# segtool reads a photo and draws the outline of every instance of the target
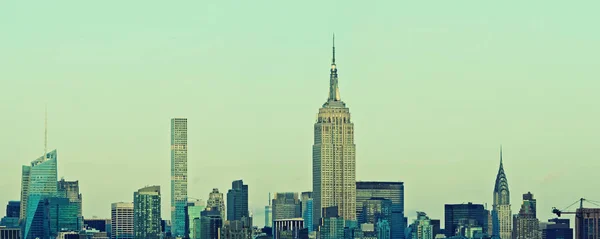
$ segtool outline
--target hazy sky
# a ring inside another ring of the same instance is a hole
[[[206,199],[214,186],[226,193],[233,180],[242,179],[249,185],[251,206],[257,225],[262,225],[269,191],[310,191],[313,127],[318,109],[327,99],[332,35],[335,31],[341,96],[350,108],[355,125],[357,180],[388,180],[405,182],[406,215],[415,218],[415,210],[426,211],[432,218],[443,218],[443,203],[490,203],[499,161],[499,145],[503,143],[505,168],[512,196],[513,213],[518,212],[522,194],[531,191],[538,200],[538,216],[542,221],[551,217],[551,207],[565,207],[581,197],[600,200],[598,184],[600,129],[600,58],[599,1],[292,1],[78,1],[74,0],[36,1],[1,0],[0,6],[0,218],[8,200],[19,200],[21,167],[43,154],[44,104],[48,104],[49,148],[58,150],[59,177],[80,182],[85,217],[110,217],[110,203],[133,200],[133,191],[147,185],[161,185],[163,218],[170,219],[170,117],[188,117],[189,142],[189,197]]]

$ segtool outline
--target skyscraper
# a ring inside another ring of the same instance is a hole
[[[532,194],[529,192],[523,195],[523,203],[519,212],[514,218],[515,221],[514,226],[513,234],[513,238],[518,239],[539,239],[540,236],[539,231],[539,221],[536,216],[536,200],[534,199]]]
[[[356,204],[355,168],[356,166],[354,136],[354,126],[351,120],[349,110],[341,99],[338,84],[338,77],[335,59],[335,45],[333,45],[333,55],[330,72],[329,96],[327,100],[319,110],[317,120],[314,126],[313,167],[313,191],[314,201],[313,216],[314,224],[318,223],[321,217],[321,210],[327,207],[336,206],[339,208],[340,216],[346,220],[356,220]]]
[[[206,209],[216,210],[214,209],[218,210],[221,216],[221,219],[225,219],[225,205],[223,197],[223,194],[219,192],[218,188],[213,188],[211,193],[209,194],[209,198],[207,201]]]
[[[507,178],[503,169],[502,148],[500,148],[500,164],[499,169],[495,183],[493,195],[493,202],[492,219],[493,229],[492,236],[498,236],[502,239],[512,239],[512,226],[513,228],[512,218],[513,218],[511,209],[510,200],[510,196]]]
[[[129,202],[119,202],[117,203],[112,203],[111,208],[111,239],[134,239],[134,207],[133,203]]]
[[[31,162],[31,166],[23,166],[23,172],[22,183],[28,182],[28,186],[22,185],[22,189],[27,190],[26,197],[22,199],[26,202],[25,211],[23,238],[33,238],[38,237],[43,238],[45,232],[44,225],[44,215],[45,205],[44,200],[57,194],[57,156],[56,149]]]
[[[312,192],[302,192],[301,196],[302,208],[302,217],[304,220],[304,225],[308,230],[309,234],[310,233],[314,230],[313,223],[313,201]]]
[[[356,215],[360,216],[362,212],[364,202],[372,198],[382,198],[392,200],[392,218],[390,222],[391,239],[405,239],[405,232],[406,224],[404,220],[404,182],[382,182],[372,181],[370,182],[356,182]]]
[[[82,201],[82,196],[79,192],[79,185],[78,181],[66,181],[62,178],[58,183],[58,197],[67,198],[69,202],[70,207],[75,208],[77,215],[79,225],[83,224]]]
[[[283,193],[276,193],[274,198],[272,201],[272,213],[273,220],[287,219],[300,218],[302,217],[301,208],[301,203],[298,197],[298,193],[290,192]]]
[[[323,208],[323,212],[321,212],[322,217],[321,222],[319,228],[319,239],[339,239],[344,237],[344,228],[345,222],[344,218],[339,216],[337,206]]]
[[[136,192],[134,192],[134,207],[133,211],[134,215],[134,238],[139,239],[156,239],[160,238],[161,232],[161,209],[160,211],[161,201],[160,186],[149,186],[140,189]]]
[[[429,217],[423,212],[417,212],[417,218],[413,223],[411,226],[411,231],[412,239],[433,239],[435,235],[433,235],[433,226]]]
[[[488,212],[484,208],[483,204],[474,204],[470,202],[466,204],[445,204],[444,210],[445,218],[445,233],[446,237],[451,237],[457,235],[457,229],[462,220],[472,221],[474,225],[471,226],[480,226],[484,231],[484,233],[487,232],[488,216]]]
[[[573,230],[574,229],[570,228],[570,224],[569,219],[562,219],[556,218],[554,219],[550,219],[548,220],[549,224],[547,225],[545,229],[542,230],[542,239],[573,239]]]
[[[269,192],[269,199],[268,204],[269,205],[265,206],[265,227],[272,227],[273,220],[272,207],[271,203],[272,203],[271,199],[271,195]]]
[[[215,207],[208,207],[201,213],[200,226],[200,239],[219,239],[221,229],[223,224],[223,220],[221,216],[221,212]]]
[[[172,235],[175,237],[185,237],[186,227],[185,212],[185,208],[187,204],[187,118],[173,118],[171,121],[171,209]]]
[[[236,220],[240,220],[244,217],[249,217],[248,204],[248,185],[244,185],[242,180],[237,180],[232,182],[232,188],[228,191],[227,196],[227,220],[231,221]]]
[[[199,199],[194,199],[196,200],[189,200],[187,205],[186,216],[188,221],[187,226],[188,224],[188,233],[190,238],[192,239],[196,239],[200,237],[200,235],[195,235],[197,234],[195,228],[194,220],[197,219],[199,220],[201,216],[201,212],[205,209],[206,205],[205,205],[204,201],[203,201]]]
[[[79,201],[71,201],[65,196],[60,195],[55,197],[49,197],[44,200],[44,214],[45,222],[48,226],[48,233],[51,238],[55,237],[62,231],[79,231],[83,226],[83,219],[80,214],[81,204]]]

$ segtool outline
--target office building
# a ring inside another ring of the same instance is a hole
[[[221,215],[221,219],[225,219],[225,205],[223,195],[217,188],[213,188],[211,193],[209,194],[209,198],[207,201],[206,208],[211,208],[211,211],[215,209],[219,211]]]
[[[376,225],[381,221],[387,221],[388,225],[391,220],[392,214],[392,209],[391,211],[392,204],[391,200],[382,198],[372,198],[363,202],[363,209],[360,216],[359,224],[370,223]]]
[[[76,231],[80,230],[83,226],[83,219],[80,214],[81,210],[81,203],[77,202],[71,202],[68,198],[64,197],[51,197],[44,199],[44,214],[45,222],[48,223],[48,233],[50,237],[56,237],[60,231]]]
[[[523,195],[523,202],[520,210],[518,214],[514,216],[513,235],[513,239],[539,239],[541,235],[540,236],[539,229],[539,221],[536,216],[536,201],[533,197],[533,195],[529,192]]]
[[[300,233],[303,228],[304,230],[304,220],[301,218],[291,218],[287,219],[275,219],[273,223],[273,239],[282,239],[286,238],[295,239],[300,238]]]
[[[498,236],[502,239],[508,239],[512,238],[513,221],[512,220],[513,218],[510,201],[510,195],[507,178],[505,172],[503,168],[502,149],[501,147],[500,152],[500,164],[494,187],[493,196],[492,224],[493,230],[491,234],[493,236]]]
[[[93,218],[91,219],[84,219],[84,226],[89,229],[94,229],[99,231],[100,232],[107,232],[107,234],[110,232],[109,227],[110,229],[111,219],[103,219]]]
[[[319,239],[336,239],[343,238],[344,234],[345,220],[339,214],[337,206],[332,206],[334,207],[329,207],[323,208],[321,214],[322,215],[321,222],[319,228]]]
[[[560,219],[556,218],[554,219],[550,219],[548,220],[548,224],[542,230],[542,239],[573,239],[573,230],[574,229],[570,228],[570,223],[569,219]]]
[[[79,191],[79,185],[78,181],[67,181],[63,178],[57,182],[58,192],[58,197],[63,198],[67,198],[69,203],[69,207],[71,211],[69,214],[76,212],[77,222],[77,226],[80,227],[83,223],[82,200],[82,196]]]
[[[200,223],[200,227],[201,239],[219,239],[221,230],[223,224],[223,220],[221,215],[221,211],[217,210],[219,209],[215,207],[210,208],[208,206],[201,214]]]
[[[197,234],[195,228],[194,220],[197,219],[199,220],[201,216],[201,212],[205,209],[206,205],[203,200],[197,199],[193,199],[195,200],[189,200],[187,205],[186,214],[188,229],[187,234],[188,234],[190,238],[195,239],[200,237],[200,235],[195,235]]]
[[[185,212],[185,208],[187,205],[187,153],[187,118],[173,118],[171,121],[171,209],[172,235],[175,237],[185,237],[186,227]]]
[[[232,182],[232,188],[228,191],[227,196],[227,220],[231,221],[236,220],[241,220],[242,217],[249,217],[248,204],[248,185],[244,185],[242,180],[237,180]]]
[[[284,193],[276,193],[271,205],[272,205],[273,220],[300,218],[302,217],[301,201],[298,197],[298,193],[290,192],[286,192]]]
[[[479,226],[485,229],[484,232],[487,233],[488,221],[488,212],[484,208],[483,204],[474,204],[470,202],[466,204],[445,204],[444,208],[445,222],[445,233],[446,237],[450,237],[458,235],[457,230],[462,219],[463,220],[473,220],[474,222],[472,226]]]
[[[19,218],[20,214],[20,201],[9,201],[6,208],[6,217],[14,217]]]
[[[407,223],[405,222],[404,211],[404,182],[383,182],[371,181],[369,182],[356,182],[356,215],[358,216],[362,214],[363,204],[366,200],[373,198],[382,198],[391,200],[392,204],[392,218],[390,222],[391,239],[405,239],[405,230]]]
[[[243,217],[241,220],[225,221],[221,229],[221,239],[252,239],[253,232],[252,221],[251,217]]]
[[[271,195],[269,192],[269,197],[268,204],[269,205],[265,206],[265,227],[272,227],[273,218],[272,211],[272,207],[271,203],[272,203],[271,199]]]
[[[130,202],[120,202],[116,203],[111,203],[111,239],[134,239],[134,204]]]
[[[576,217],[575,230],[577,239],[587,239],[589,238],[596,239],[600,238],[600,208],[585,208],[581,209],[577,209],[576,212],[583,217]]]
[[[333,46],[333,55],[330,72],[329,96],[327,100],[320,109],[314,127],[313,164],[313,219],[315,224],[320,221],[322,209],[327,207],[336,206],[339,208],[340,216],[346,220],[356,220],[356,200],[355,173],[356,165],[354,135],[354,126],[351,120],[349,109],[341,99],[338,84],[338,75],[335,60],[335,46]]]
[[[431,221],[429,217],[423,212],[417,212],[417,218],[413,223],[411,226],[411,238],[414,239],[432,239],[434,238],[433,231],[433,225],[431,225]]]
[[[377,220],[376,227],[377,239],[389,239],[391,238],[391,234],[389,222],[388,220],[379,220],[378,222]]]
[[[25,210],[23,222],[23,238],[34,238],[38,237],[43,238],[48,236],[48,231],[44,224],[45,203],[45,199],[57,195],[57,152],[54,150],[49,153],[44,154],[43,156],[31,162],[30,166],[23,166],[22,185],[22,190],[28,193],[22,193],[21,204],[21,210]]]
[[[302,192],[301,196],[301,200],[302,206],[301,205],[302,213],[302,217],[304,220],[304,226],[308,229],[308,233],[310,233],[314,231],[313,218],[313,203],[312,192]]]
[[[139,239],[156,239],[160,238],[161,232],[161,199],[160,186],[148,186],[138,190],[137,192],[134,192],[134,207],[133,211],[134,215],[134,238]]]

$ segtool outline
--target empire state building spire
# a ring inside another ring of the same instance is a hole
[[[335,60],[335,35],[333,35],[333,51],[331,67],[330,74],[330,87],[328,101],[339,101],[341,100],[340,95],[338,84],[338,78],[336,65]]]

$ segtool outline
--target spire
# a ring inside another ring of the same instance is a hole
[[[335,36],[333,33],[332,56],[332,60],[330,74],[330,87],[328,101],[340,101],[340,95],[338,85],[338,81],[337,70],[335,60]]]
[[[333,48],[333,52],[332,57],[333,55],[332,60],[332,65],[335,65],[335,35],[333,32],[333,45],[332,43]]]
[[[502,145],[500,145],[500,166],[502,167],[503,162],[502,155]]]

